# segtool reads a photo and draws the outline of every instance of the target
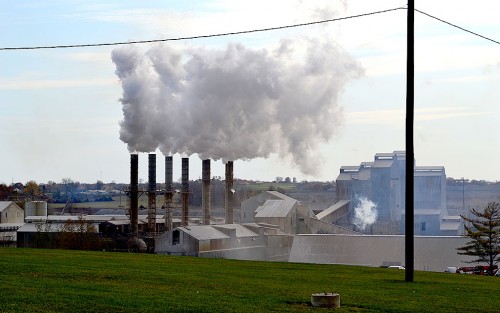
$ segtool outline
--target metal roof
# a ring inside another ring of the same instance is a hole
[[[324,210],[316,215],[317,219],[321,220],[321,219],[325,217],[342,207],[346,205],[351,201],[349,200],[341,200],[339,201],[328,208]]]
[[[49,215],[47,216],[28,216],[24,219],[28,222],[35,221],[45,221],[45,220],[53,222],[66,222],[67,220],[78,221],[81,216],[83,220],[91,222],[102,222],[114,220],[129,220],[130,218],[125,215]]]
[[[268,200],[261,206],[257,208],[255,217],[286,217],[290,212],[297,201],[291,198],[291,200]]]
[[[393,159],[378,159],[373,162],[373,167],[376,168],[384,168],[391,167],[394,161]]]
[[[221,225],[214,225],[213,227],[217,229],[217,228],[222,229],[235,229],[236,231],[236,237],[240,238],[245,237],[254,237],[259,235],[243,225],[239,224],[223,224]]]
[[[445,174],[445,168],[442,166],[417,166],[419,167],[415,167],[414,174],[414,176],[441,176]]]
[[[200,225],[198,226],[188,226],[180,227],[176,228],[182,231],[199,240],[223,239],[229,239],[230,237],[219,230],[211,226],[207,225]]]
[[[0,212],[2,211],[10,205],[14,203],[15,204],[14,202],[10,201],[0,201]]]
[[[272,195],[280,199],[285,200],[296,200],[288,196],[277,191],[267,191],[267,193]]]
[[[65,223],[26,223],[17,230],[19,232],[59,232],[61,227],[64,226]],[[92,223],[93,226],[97,229],[98,229],[98,224],[94,223]],[[44,226],[39,229],[37,229],[37,225],[38,225],[41,224]],[[46,226],[50,226],[51,227],[46,227]]]

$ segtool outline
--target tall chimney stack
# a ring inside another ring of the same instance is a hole
[[[173,156],[165,156],[165,183],[166,187],[165,194],[166,207],[165,218],[165,230],[168,231],[173,228],[172,214],[173,206],[172,208],[173,198]]]
[[[133,235],[138,236],[138,192],[139,194],[138,187],[138,154],[131,154],[130,157],[131,162],[130,177],[130,209],[129,213],[130,217],[130,231]]]
[[[211,198],[211,163],[210,159],[202,160],[202,184],[203,182],[202,191],[202,197],[203,219],[203,224],[210,225]]]
[[[154,234],[156,231],[156,154],[148,154],[148,165],[149,163],[148,170],[148,232]]]
[[[188,210],[189,188],[189,158],[182,158],[182,173],[181,177],[182,185],[182,222],[181,222],[183,226],[187,226],[188,224],[188,216],[189,208]]]
[[[226,224],[231,224],[234,222],[233,219],[233,198],[234,194],[233,183],[233,161],[227,161],[227,162],[225,166],[225,173],[226,177],[225,178],[226,182],[225,197],[225,220]]]

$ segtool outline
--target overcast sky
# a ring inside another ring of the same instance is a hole
[[[375,153],[405,149],[406,9],[313,26],[239,35],[162,43],[159,49],[157,44],[60,49],[0,51],[0,183],[25,182],[32,179],[42,183],[68,177],[81,182],[129,182],[129,145],[120,139],[124,117],[121,99],[127,94],[112,58],[113,51],[132,49],[142,61],[154,52],[161,58],[163,51],[175,51],[181,57],[179,67],[192,76],[178,76],[183,85],[195,86],[189,78],[202,70],[187,66],[194,52],[204,57],[222,55],[237,46],[253,55],[260,54],[273,71],[284,71],[274,79],[293,91],[288,100],[271,92],[272,100],[261,100],[262,107],[280,102],[284,112],[297,111],[317,93],[334,94],[339,99],[319,103],[329,114],[313,116],[311,124],[320,124],[311,129],[301,115],[289,115],[311,136],[298,139],[300,132],[284,131],[280,138],[270,134],[265,145],[248,160],[235,160],[235,177],[256,180],[274,180],[277,176],[329,181],[336,179],[341,165],[353,165],[372,160]],[[0,1],[0,48],[119,42],[181,37],[240,31],[309,22],[404,7],[406,1],[372,0],[327,1],[88,1]],[[424,15],[415,13],[415,156],[417,165],[445,166],[448,177],[500,181],[500,130],[500,45],[465,32]],[[499,1],[444,1],[416,0],[417,9],[500,42]],[[287,55],[287,61],[277,56],[285,40],[299,46],[304,37],[320,45],[314,57],[302,58],[300,53]],[[190,179],[201,178],[201,161],[194,153],[190,159],[191,168]],[[292,78],[314,65],[322,73],[304,82]],[[147,154],[140,154],[140,178],[147,180]],[[222,160],[213,161],[212,176],[224,176]],[[180,177],[180,154],[175,153],[174,178]],[[339,85],[340,90],[318,87],[325,79]],[[338,72],[332,74],[323,70],[321,57]],[[158,149],[158,176],[163,177],[163,159]],[[268,131],[267,116],[263,116],[261,136]],[[247,140],[245,136],[236,132],[234,142]],[[282,129],[290,126],[282,120],[277,124]],[[193,87],[186,99],[200,91]],[[340,56],[332,61],[330,50]],[[302,144],[308,153],[299,153]],[[346,73],[337,70],[345,64]],[[187,130],[179,126],[176,134]],[[231,110],[232,103],[221,103],[226,106]],[[225,91],[217,88],[217,96]],[[143,81],[143,88],[152,87]],[[286,142],[274,145],[274,140]]]

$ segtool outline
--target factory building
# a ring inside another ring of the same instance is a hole
[[[338,221],[340,225],[348,226],[352,225],[356,208],[360,197],[364,197],[376,205],[378,219],[363,232],[373,234],[404,234],[405,184],[406,177],[405,172],[406,156],[404,151],[395,151],[391,153],[377,153],[372,162],[364,162],[357,166],[342,166],[336,181],[336,196],[338,201],[349,201],[349,210],[345,218]],[[415,235],[436,236],[459,235],[463,232],[460,217],[448,215],[446,207],[446,176],[444,166],[415,166],[414,174],[415,190],[414,208],[415,212]]]
[[[247,260],[278,260],[287,261],[289,252],[293,239],[293,235],[284,234],[271,225],[261,225],[253,223],[247,224],[200,225],[184,226],[178,227],[172,231],[161,234],[157,239],[155,246],[155,253],[162,254],[191,256],[213,258],[225,258]]]

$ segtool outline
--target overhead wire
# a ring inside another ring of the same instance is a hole
[[[406,7],[397,7],[395,8],[376,11],[360,14],[337,18],[303,23],[272,27],[257,29],[221,33],[204,35],[200,35],[148,40],[143,40],[105,43],[83,44],[58,45],[36,46],[14,47],[0,47],[0,51],[27,50],[54,49],[96,47],[135,44],[156,43],[161,42],[178,41],[200,39],[245,34],[270,31],[314,25],[362,17],[390,12],[400,10],[406,10]],[[500,45],[500,41],[498,41],[447,21],[417,9],[414,10],[419,13],[451,26],[479,37]]]
[[[0,50],[4,51],[11,50],[28,50],[51,49],[74,48],[96,47],[135,44],[156,43],[161,42],[176,41],[200,39],[244,34],[260,32],[272,31],[276,30],[301,27],[332,22],[356,18],[385,13],[406,9],[404,6],[395,8],[383,10],[360,14],[343,17],[296,24],[265,28],[249,30],[221,33],[204,35],[200,35],[181,37],[148,40],[144,40],[120,42],[85,44],[57,45],[16,47],[0,47]]]
[[[500,44],[500,42],[496,40],[490,38],[480,34],[467,29],[452,23],[444,20],[432,15],[425,12],[421,11],[417,9],[413,9],[417,12],[421,14],[425,15],[429,17],[437,20],[441,22],[449,25],[456,28],[474,35],[492,42],[498,44]]]

